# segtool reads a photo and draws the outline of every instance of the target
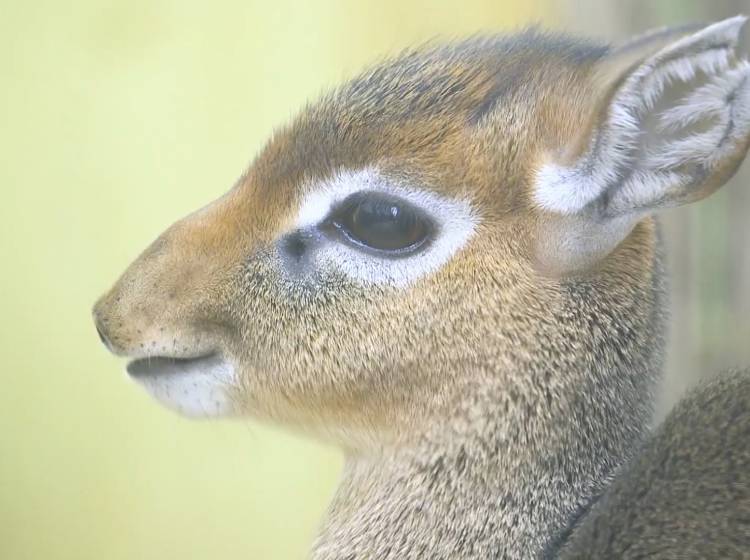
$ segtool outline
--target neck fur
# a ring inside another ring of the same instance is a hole
[[[603,488],[615,468],[625,459],[638,442],[647,425],[650,383],[641,387],[639,403],[632,399],[627,405],[639,415],[600,415],[602,402],[594,404],[585,395],[597,396],[599,387],[579,387],[585,398],[570,394],[556,400],[565,406],[552,405],[540,414],[537,407],[525,406],[529,395],[507,390],[485,391],[464,400],[450,422],[438,422],[418,441],[381,450],[348,455],[342,480],[312,554],[313,560],[434,558],[439,559],[535,558],[541,556],[562,534],[579,513]],[[625,406],[620,397],[604,406]]]

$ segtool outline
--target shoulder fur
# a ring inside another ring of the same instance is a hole
[[[750,550],[750,369],[740,372],[731,372],[689,394],[674,410],[634,460],[626,467],[582,521],[562,555],[563,559],[641,558],[680,559],[745,558]]]

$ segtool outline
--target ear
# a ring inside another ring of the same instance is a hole
[[[559,261],[553,266],[565,269],[577,268],[603,256],[618,244],[641,217],[659,209],[696,201],[710,195],[731,177],[742,161],[750,143],[750,64],[736,55],[738,37],[746,18],[738,16],[709,26],[659,31],[637,39],[613,51],[598,63],[594,73],[595,87],[601,96],[592,110],[591,125],[581,136],[539,166],[535,180],[533,198],[536,205],[554,224],[554,235],[563,237],[545,251]]]

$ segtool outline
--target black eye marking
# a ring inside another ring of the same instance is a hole
[[[389,256],[406,256],[412,254],[425,246],[435,230],[435,226],[425,213],[406,200],[386,193],[372,191],[355,193],[343,201],[331,214],[324,225],[338,233],[348,242],[358,247]]]
[[[319,245],[322,238],[321,232],[314,228],[307,228],[294,231],[281,237],[278,242],[278,247],[288,263],[293,266],[299,266],[304,264],[308,261],[309,257]]]
[[[296,259],[299,259],[303,257],[308,249],[309,241],[303,233],[299,231],[296,231],[282,238],[282,249],[290,256]]]

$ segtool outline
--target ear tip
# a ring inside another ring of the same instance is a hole
[[[726,32],[734,36],[738,36],[748,19],[748,16],[743,14],[739,14],[734,16],[714,23],[708,26],[708,28],[716,32]]]
[[[727,48],[736,48],[743,28],[749,17],[741,13],[732,17],[712,23],[696,26],[686,26],[682,28],[683,33],[679,40],[666,46],[661,50],[659,54],[672,53],[677,51],[696,50],[703,48],[713,48],[717,43],[725,43]]]

